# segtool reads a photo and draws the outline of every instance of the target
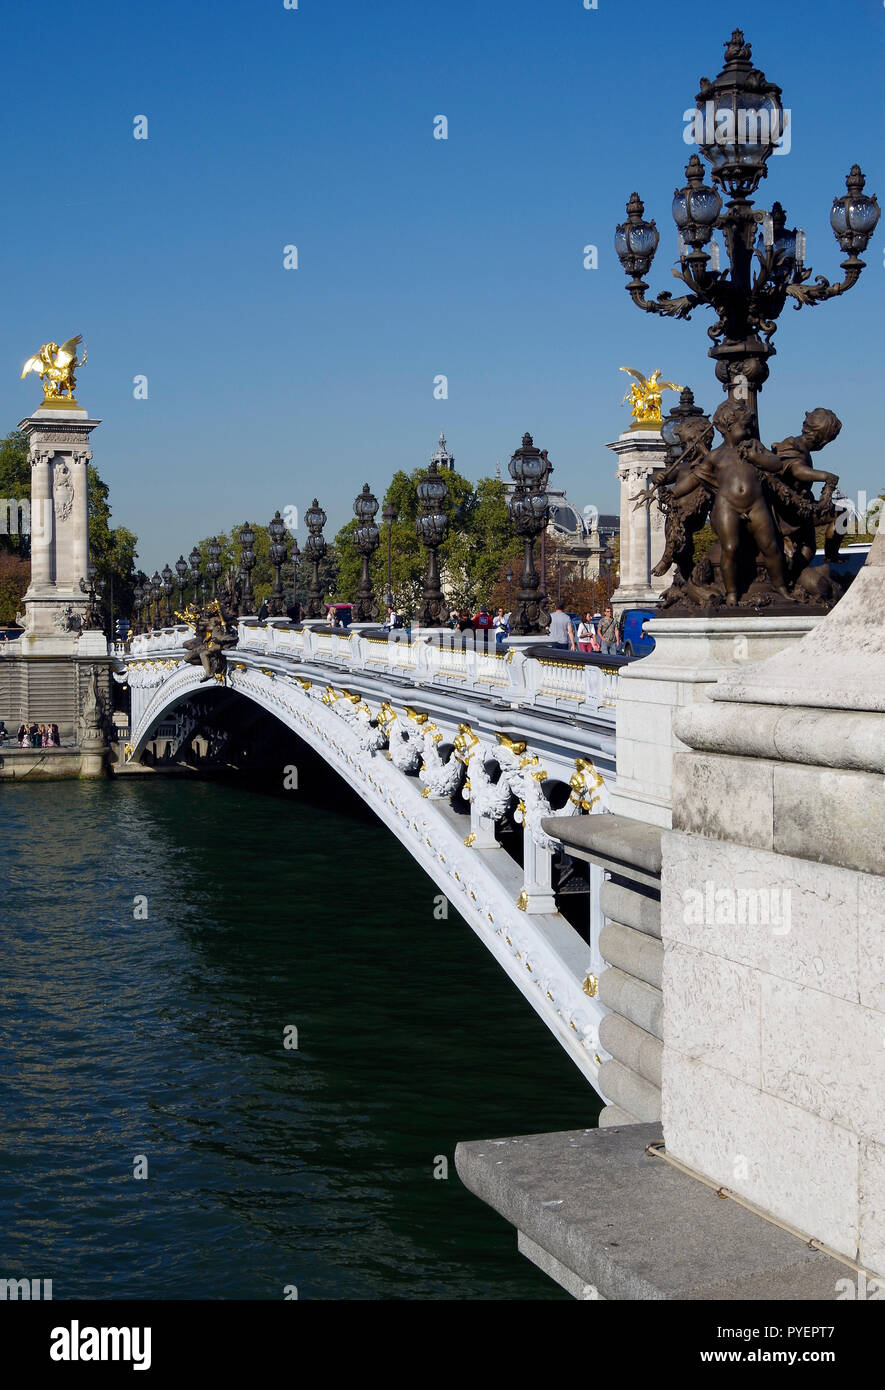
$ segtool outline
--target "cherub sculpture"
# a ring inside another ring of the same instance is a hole
[[[228,618],[217,599],[198,609],[190,604],[183,614],[177,614],[182,620],[194,628],[194,637],[184,642],[183,647],[188,654],[184,660],[189,664],[200,664],[203,668],[203,681],[222,674],[224,669],[224,654],[226,649],[237,644],[238,638],[236,631],[232,629]]]
[[[816,527],[826,526],[825,551],[827,562],[837,557],[841,536],[836,533],[836,510],[832,501],[838,475],[812,467],[811,456],[836,438],[841,430],[841,422],[833,412],[825,408],[817,408],[807,413],[800,433],[772,445],[773,452],[783,461],[782,472],[766,479],[770,491],[777,521],[784,543],[790,578],[795,582],[810,563],[816,553]],[[820,499],[814,499],[812,487],[813,482],[825,483]]]
[[[674,562],[682,582],[689,581],[694,565],[694,538],[706,523],[713,496],[713,481],[704,473],[703,464],[713,440],[714,430],[712,423],[704,416],[694,416],[683,421],[675,430],[684,447],[680,455],[666,468],[652,472],[650,488],[633,499],[636,507],[643,505],[649,507],[656,498],[665,516],[665,552],[652,571],[655,576],[664,576]]]
[[[710,449],[711,435],[702,418],[686,420],[678,428],[679,439],[687,446],[675,463],[654,477],[652,487],[637,502],[657,494],[667,515],[665,552],[654,573],[662,573],[675,558],[681,579],[665,594],[664,607],[677,603],[714,610],[719,604],[757,608],[776,602],[831,604],[843,591],[826,566],[811,566],[816,547],[816,527],[827,526],[826,555],[835,560],[840,542],[832,499],[838,476],[812,467],[809,456],[835,438],[842,426],[833,412],[822,408],[807,413],[802,432],[766,449],[755,435],[756,421],[752,411],[742,402],[730,399],[719,407],[712,420],[724,443]],[[707,504],[716,541],[688,574],[697,521],[702,522]],[[819,481],[825,484],[820,500],[813,497],[812,483]]]
[[[736,606],[739,599],[739,549],[744,535],[754,542],[760,559],[768,574],[773,591],[789,601],[784,557],[776,525],[764,491],[760,471],[779,472],[783,466],[782,461],[753,437],[754,416],[743,402],[728,400],[718,407],[712,422],[723,438],[723,444],[709,452],[705,460],[694,468],[698,476],[709,479],[715,494],[710,521],[719,541],[721,552],[720,562],[726,605]],[[684,482],[674,488],[675,494],[688,484]]]
[[[60,346],[53,341],[42,345],[38,352],[26,361],[22,371],[21,380],[31,371],[41,377],[45,400],[67,399],[74,403],[75,374],[73,369],[86,363],[87,357],[85,349],[82,360],[77,357],[77,350],[83,335],[77,335]]]

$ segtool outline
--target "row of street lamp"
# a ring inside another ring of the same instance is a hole
[[[533,635],[547,628],[546,595],[534,561],[534,544],[550,520],[547,486],[551,465],[527,432],[508,464],[514,485],[507,505],[511,524],[524,543],[523,567],[510,629],[517,635]],[[136,630],[173,623],[172,596],[177,584],[179,610],[183,609],[186,588],[193,585],[193,602],[205,601],[207,578],[210,599],[217,599],[222,572],[220,544],[215,536],[207,545],[208,559],[203,575],[201,553],[195,546],[186,561],[182,554],[173,568],[167,565],[134,590]],[[449,492],[436,460],[432,459],[417,488],[420,510],[415,528],[427,555],[418,620],[421,627],[438,628],[448,626],[449,608],[442,589],[437,551],[447,537],[449,520],[444,506]],[[352,508],[358,523],[351,538],[361,558],[361,573],[353,609],[354,622],[377,622],[380,610],[371,579],[370,562],[382,539],[375,519],[380,505],[366,482]],[[308,619],[323,618],[325,609],[319,571],[328,547],[322,531],[328,516],[315,498],[303,516],[308,530],[303,556],[312,568],[305,614]],[[296,571],[302,552],[294,538],[288,543],[286,525],[277,509],[268,527],[274,579],[268,606],[268,616],[284,616],[285,600],[280,570],[290,558]],[[228,576],[228,601],[235,601],[241,616],[255,613],[255,602],[251,576],[256,562],[254,529],[248,522],[239,530],[240,559],[239,572]],[[387,528],[387,604],[392,604],[392,526],[398,515],[394,503],[388,502],[381,513]],[[507,566],[508,602],[513,571]]]

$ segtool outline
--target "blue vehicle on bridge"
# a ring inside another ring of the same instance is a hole
[[[624,655],[630,658],[646,656],[655,648],[654,638],[643,632],[644,623],[656,617],[655,610],[646,608],[625,609],[621,617],[621,648]]]

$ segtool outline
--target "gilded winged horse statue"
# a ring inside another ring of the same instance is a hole
[[[657,368],[648,379],[638,370],[623,366],[618,369],[635,378],[628,393],[624,397],[621,404],[629,403],[632,408],[632,416],[635,423],[648,427],[660,424],[662,418],[661,411],[662,391],[667,390],[681,391],[683,387],[673,382],[660,380],[661,371]]]
[[[75,404],[74,397],[75,380],[74,369],[84,364],[87,359],[85,349],[82,359],[78,358],[77,351],[83,335],[78,335],[66,341],[60,346],[53,342],[42,345],[38,352],[25,362],[21,375],[22,379],[32,371],[42,378],[44,400],[58,400],[65,399]]]

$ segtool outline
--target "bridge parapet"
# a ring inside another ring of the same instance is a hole
[[[455,687],[484,696],[495,694],[515,708],[525,706],[567,710],[571,714],[613,723],[620,668],[561,657],[546,649],[527,657],[522,651],[465,641],[463,634],[447,631],[410,633],[406,630],[340,630],[308,625],[297,628],[285,622],[244,620],[238,624],[239,649],[273,655],[295,655],[306,661],[359,670],[389,673],[422,685]]]

